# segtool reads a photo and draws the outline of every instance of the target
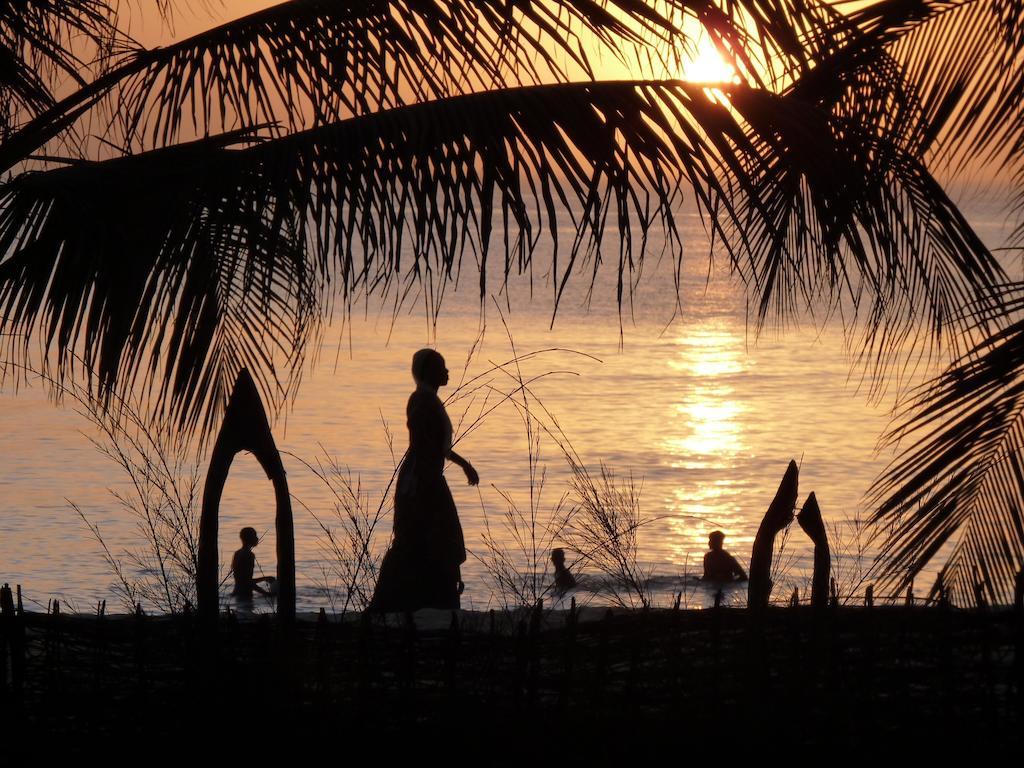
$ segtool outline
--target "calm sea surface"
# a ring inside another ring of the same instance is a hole
[[[675,313],[671,269],[649,260],[632,315],[616,313],[612,269],[599,280],[589,310],[583,305],[587,279],[580,274],[551,327],[551,290],[540,269],[535,274],[533,299],[524,280],[512,285],[508,327],[518,355],[554,348],[523,361],[518,373],[532,382],[529,395],[501,399],[516,387],[514,366],[488,373],[448,406],[459,433],[486,411],[485,417],[456,446],[481,473],[480,489],[470,488],[454,465],[447,472],[472,555],[464,568],[464,608],[501,606],[503,599],[488,571],[498,549],[525,573],[536,551],[542,569],[550,543],[567,547],[570,562],[580,557],[570,531],[548,531],[572,477],[562,450],[569,446],[595,475],[606,465],[621,492],[631,482],[639,500],[638,560],[659,605],[681,590],[690,605],[706,604],[711,597],[692,585],[711,529],[726,531],[726,546],[746,565],[755,530],[791,457],[801,464],[800,502],[813,490],[832,529],[836,573],[841,589],[852,590],[873,552],[857,523],[867,515],[862,496],[892,455],[877,448],[897,392],[870,401],[859,370],[852,368],[837,323],[810,323],[757,334],[749,327],[743,288],[722,271],[709,268],[700,220],[690,216],[685,224],[687,251],[680,313]],[[447,299],[435,328],[416,305],[394,322],[377,308],[328,329],[317,362],[309,368],[293,407],[274,424],[295,499],[300,611],[340,605],[338,571],[315,517],[339,531],[332,492],[302,463],[333,459],[358,481],[371,511],[383,500],[387,510],[374,543],[378,552],[386,546],[391,524],[387,488],[394,466],[384,426],[392,431],[398,456],[405,449],[404,407],[412,385],[408,364],[413,350],[428,344],[444,353],[453,379],[442,395],[514,356],[496,305],[487,303],[483,330],[475,277],[467,272],[464,284]],[[114,579],[97,542],[68,502],[74,502],[99,529],[114,555],[144,545],[137,522],[109,493],[128,490],[126,475],[88,441],[97,431],[69,406],[53,406],[40,387],[7,387],[0,398],[4,440],[0,444],[0,582],[21,583],[28,598],[42,603],[58,595],[84,610],[101,598],[115,602]],[[252,525],[264,535],[256,559],[266,574],[274,571],[274,494],[254,459],[244,454],[235,461],[222,504],[221,563],[229,562],[241,526]],[[779,559],[780,595],[808,584],[811,549],[795,525]],[[1007,232],[1000,201],[972,203],[967,215],[991,247],[1000,246]],[[590,582],[577,599],[598,603],[609,600],[592,565],[575,566]],[[536,439],[532,485],[529,430]],[[505,514],[522,523],[518,539]]]

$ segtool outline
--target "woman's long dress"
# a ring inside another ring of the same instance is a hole
[[[443,405],[435,392],[427,387],[419,387],[409,398],[406,412],[411,445],[397,477],[392,545],[384,557],[369,611],[414,611],[424,607],[455,609],[459,607],[458,583],[460,566],[466,559],[463,534],[452,495],[443,474],[444,463],[451,449],[452,426]]]

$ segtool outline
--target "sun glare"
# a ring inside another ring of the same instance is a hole
[[[695,54],[691,60],[683,65],[682,78],[688,81],[698,83],[727,83],[738,82],[735,68],[725,60],[709,37],[705,35],[698,40]]]

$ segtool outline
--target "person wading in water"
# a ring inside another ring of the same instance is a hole
[[[242,608],[251,608],[254,591],[266,596],[273,595],[274,577],[262,577],[254,578],[255,562],[255,556],[252,550],[260,543],[256,530],[251,527],[243,527],[240,532],[242,547],[235,552],[232,559],[231,568],[235,584],[232,594]],[[264,589],[257,585],[261,582],[267,583],[270,589]]]
[[[736,559],[723,548],[725,534],[721,531],[713,531],[709,537],[709,543],[710,551],[705,554],[703,562],[704,568],[703,580],[725,582],[736,580],[747,580],[748,576]]]

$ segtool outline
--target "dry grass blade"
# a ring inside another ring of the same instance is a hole
[[[580,553],[582,562],[596,569],[605,576],[603,591],[618,605],[629,608],[651,608],[652,595],[649,583],[651,575],[638,561],[639,546],[637,537],[640,529],[655,520],[641,516],[640,505],[640,491],[631,474],[623,478],[617,478],[613,471],[602,463],[596,476],[581,465],[572,462],[573,479],[572,488],[577,511],[571,522],[570,542],[573,548]]]
[[[379,528],[382,520],[391,509],[391,491],[397,472],[396,467],[376,506],[371,501],[369,491],[364,490],[359,475],[353,476],[351,469],[342,465],[321,446],[321,454],[311,463],[293,454],[289,454],[314,475],[329,492],[329,510],[319,514],[303,502],[298,502],[316,521],[323,535],[319,543],[327,562],[322,566],[323,590],[331,604],[332,610],[343,616],[351,610],[363,611],[370,604],[383,553]],[[335,598],[337,592],[343,596],[340,609]]]
[[[511,359],[472,378],[460,387],[452,401],[468,399],[470,410],[477,392],[484,390],[486,395],[475,419],[459,427],[460,438],[472,432],[498,407],[509,403],[515,408],[521,419],[526,441],[527,491],[522,502],[510,492],[494,487],[504,508],[498,529],[492,527],[482,493],[480,498],[485,528],[480,552],[470,548],[470,553],[484,568],[493,584],[492,597],[497,597],[505,609],[534,607],[556,592],[548,571],[549,555],[553,548],[566,540],[576,509],[570,502],[568,493],[562,493],[552,505],[545,505],[546,468],[541,461],[543,437],[553,437],[560,454],[567,455],[572,452],[553,419],[531,387],[537,381],[566,371],[547,370],[537,374],[524,374],[523,364],[551,352],[571,352],[571,350],[546,350],[523,354],[518,353],[507,318],[495,302],[511,351]],[[492,384],[488,377],[495,373],[507,378],[512,388],[510,392]]]

